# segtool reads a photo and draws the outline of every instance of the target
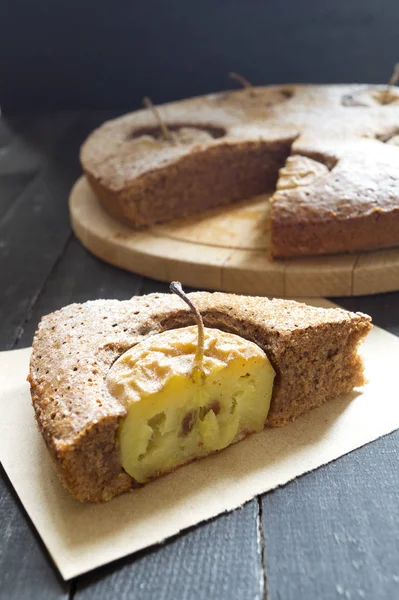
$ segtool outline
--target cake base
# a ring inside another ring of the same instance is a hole
[[[109,215],[100,204],[89,186],[85,177],[81,177],[72,189],[69,202],[72,227],[77,237],[86,248],[99,258],[118,267],[149,277],[167,282],[179,279],[185,286],[243,294],[285,297],[351,296],[378,293],[399,290],[399,248],[347,255],[337,255],[279,260],[271,260],[269,253],[269,235],[267,229],[269,202],[266,194],[193,217],[178,220],[143,231],[134,231]]]

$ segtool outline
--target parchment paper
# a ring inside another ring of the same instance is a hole
[[[1,416],[0,459],[20,499],[64,578],[68,579],[161,541],[184,529],[241,505],[261,493],[266,492],[399,428],[398,366],[399,362],[399,339],[375,326],[363,348],[369,382],[363,389],[331,402],[299,418],[296,422],[281,429],[266,430],[216,455],[187,466],[140,489],[101,505],[79,504],[61,487],[35,423],[26,376],[28,371],[30,349],[0,353],[0,412]]]

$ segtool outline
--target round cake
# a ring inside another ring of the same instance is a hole
[[[163,126],[159,124],[152,110],[144,109],[107,122],[91,134],[81,148],[81,163],[87,178],[99,201],[113,215],[138,230],[267,192],[272,192],[270,212],[271,253],[274,258],[354,252],[399,246],[399,91],[397,87],[356,85],[286,86],[250,87],[162,105],[158,110]]]

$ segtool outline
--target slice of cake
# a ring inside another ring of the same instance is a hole
[[[361,251],[394,246],[398,243],[399,221],[399,170],[399,151],[394,130],[384,143],[375,139],[366,139],[354,141],[308,140],[304,142],[299,141],[293,145],[292,152],[277,182],[277,190],[271,200],[271,250],[274,257],[294,257],[300,255],[317,255]]]
[[[372,326],[368,316],[339,309],[316,308],[290,301],[201,292],[187,295],[202,316],[205,328],[202,340],[197,340],[196,317],[180,298],[167,294],[138,297],[129,301],[101,300],[68,306],[43,318],[34,337],[29,379],[37,421],[64,485],[78,500],[105,501],[180,465],[219,450],[266,426],[283,426],[303,413],[364,383],[362,361],[358,353],[358,346]],[[198,356],[198,347],[203,347],[202,358]]]

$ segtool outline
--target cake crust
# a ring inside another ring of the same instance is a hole
[[[239,200],[264,192],[276,191],[271,201],[271,252],[274,258],[359,251],[399,245],[399,176],[397,166],[399,158],[399,90],[393,86],[388,94],[385,87],[359,85],[301,86],[291,85],[247,88],[233,92],[225,92],[163,105],[160,109],[163,118],[172,131],[178,131],[180,138],[171,143],[160,139],[152,113],[147,110],[137,111],[106,123],[90,135],[81,148],[81,164],[90,184],[103,206],[115,216],[136,228],[142,228]],[[296,184],[280,191],[278,174],[289,157],[300,155],[310,158],[329,170],[317,169],[318,177],[298,179],[292,174]]]
[[[321,164],[327,167],[311,181],[302,185],[300,181],[291,188],[277,190],[272,199],[271,214],[271,242],[274,255],[282,257],[364,251],[398,245],[399,219],[399,148],[375,139],[363,139],[355,141],[316,141],[311,143],[298,141],[292,146],[292,156],[296,157],[298,164],[304,159],[317,166]]]
[[[122,470],[116,439],[118,425],[127,410],[107,392],[106,376],[114,361],[130,348],[148,336],[170,329],[194,324],[193,315],[178,297],[167,294],[152,294],[127,301],[101,300],[68,306],[43,318],[35,335],[30,365],[29,381],[36,418],[64,486],[79,500],[105,501],[138,485]],[[371,327],[370,318],[360,313],[350,313],[341,309],[327,309],[311,307],[291,301],[237,296],[229,294],[200,292],[189,295],[201,311],[205,325],[234,333],[254,342],[264,350],[277,373],[267,426],[280,426],[328,400],[363,384],[363,365],[356,348]]]

